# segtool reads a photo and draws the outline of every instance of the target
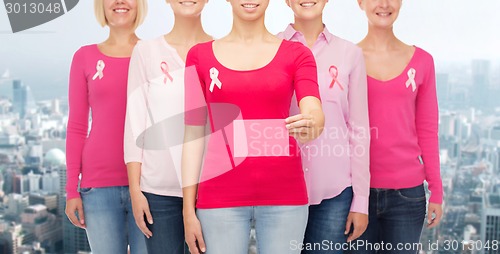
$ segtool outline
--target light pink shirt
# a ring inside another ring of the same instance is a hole
[[[125,163],[134,162],[142,163],[140,184],[142,191],[165,196],[182,196],[182,191],[180,185],[180,168],[181,154],[184,132],[184,74],[185,64],[174,48],[167,44],[162,36],[153,40],[139,41],[134,49],[130,62],[127,92],[128,96],[124,138],[124,155]]]
[[[319,138],[306,144],[302,149],[302,158],[308,190],[310,204],[319,204],[323,200],[338,196],[345,188],[352,186],[354,193],[350,211],[368,214],[369,191],[370,185],[369,158],[369,150],[370,138],[367,99],[367,78],[362,50],[352,43],[331,34],[325,27],[312,48],[318,66],[318,80],[325,119],[325,129]],[[286,30],[277,36],[292,41],[297,41],[306,45],[306,40],[302,34],[289,25]],[[300,112],[296,103],[292,103],[291,113],[296,114]]]

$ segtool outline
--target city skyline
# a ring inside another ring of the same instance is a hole
[[[445,193],[444,216],[440,227],[430,230],[424,229],[421,240],[425,249],[435,243],[438,248],[426,254],[459,253],[453,250],[446,251],[446,245],[459,244],[460,250],[484,244],[486,240],[497,239],[500,233],[500,112],[500,49],[500,34],[496,30],[500,25],[500,15],[495,14],[500,8],[499,0],[439,0],[405,1],[395,32],[406,42],[417,45],[431,53],[436,61],[437,87],[440,110],[439,128],[441,169]],[[61,249],[73,254],[78,250],[89,250],[84,231],[73,226],[64,215],[66,173],[64,158],[66,125],[68,108],[64,98],[67,92],[67,82],[72,55],[80,46],[105,40],[107,29],[99,27],[93,15],[92,1],[83,1],[73,10],[59,19],[25,32],[12,35],[4,8],[0,6],[0,194],[0,220],[0,253],[9,247],[10,242],[26,241],[26,246],[17,246],[20,253],[43,249],[51,254]],[[324,21],[335,34],[352,41],[359,41],[366,31],[366,20],[354,1],[330,0],[325,12],[333,14]],[[145,23],[138,31],[139,36],[147,39],[156,37],[170,29],[172,16],[165,1],[150,1],[149,15]],[[225,0],[210,0],[203,17],[208,32],[219,38],[230,29],[230,8]],[[271,32],[280,32],[294,17],[282,0],[272,0],[269,11],[274,19],[268,16],[267,23]],[[462,252],[473,254],[500,253],[500,250]],[[27,244],[34,239],[47,242]],[[58,223],[54,227],[54,214]],[[10,75],[2,76],[9,69]],[[350,25],[342,25],[345,20]],[[13,219],[18,225],[12,225]]]

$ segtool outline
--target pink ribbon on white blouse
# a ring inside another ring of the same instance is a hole
[[[210,92],[213,92],[214,86],[217,86],[220,90],[222,86],[222,82],[218,79],[219,71],[214,67],[213,66],[210,70],[210,73],[211,83],[209,88]]]
[[[412,91],[415,92],[416,88],[415,75],[416,77],[416,70],[414,68],[410,68],[407,74],[408,76],[408,80],[406,82],[406,88],[408,88],[411,84],[412,88]]]
[[[161,64],[161,69],[165,76],[164,79],[164,83],[165,85],[167,81],[167,77],[171,82],[173,81],[173,77],[169,74],[169,67],[168,65],[164,60]]]
[[[101,79],[102,79],[104,75],[103,76],[103,71],[105,67],[105,64],[103,60],[98,60],[96,67],[97,72],[95,74],[92,79],[94,80],[97,79],[98,76],[100,80]]]
[[[332,79],[331,83],[329,87],[331,90],[335,84],[336,82],[339,86],[340,90],[344,91],[344,89],[341,83],[339,82],[338,77],[338,70],[336,66],[332,65],[329,69],[330,77],[331,75]]]

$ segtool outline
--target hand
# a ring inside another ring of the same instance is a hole
[[[184,214],[185,241],[188,245],[190,253],[193,254],[200,254],[205,252],[206,248],[201,229],[201,224],[196,215],[194,211],[189,213],[189,215]]]
[[[443,212],[442,211],[442,205],[440,204],[433,203],[429,203],[428,207],[427,218],[427,228],[432,228],[438,225],[439,224],[442,217]]]
[[[152,216],[150,212],[148,201],[144,195],[141,191],[131,192],[131,200],[133,213],[135,221],[138,227],[147,238],[152,237],[152,233],[149,229],[146,224],[145,217],[146,217],[148,223],[153,225],[153,220]]]
[[[347,218],[346,226],[344,234],[349,236],[348,237],[347,241],[350,242],[358,238],[364,233],[367,228],[368,224],[368,216],[369,215],[355,212],[350,212]],[[349,234],[351,230],[351,226],[353,226],[353,233]]]
[[[290,135],[297,139],[301,143],[305,143],[315,138],[314,131],[315,133],[315,123],[312,115],[298,114],[297,115],[291,116],[284,120],[287,124],[285,125],[288,130]]]
[[[81,228],[85,229],[86,225],[85,224],[85,218],[83,208],[83,203],[81,198],[72,198],[74,199],[67,200],[66,205],[65,212],[68,218],[72,224],[80,228]]]

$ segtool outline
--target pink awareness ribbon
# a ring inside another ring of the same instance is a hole
[[[329,69],[330,77],[331,75],[332,79],[331,83],[329,87],[331,90],[335,84],[336,82],[339,86],[340,90],[344,91],[344,89],[341,83],[339,82],[338,77],[338,70],[336,66],[332,65]]]
[[[408,88],[411,84],[412,88],[412,92],[415,92],[416,88],[417,88],[415,80],[416,72],[417,71],[413,68],[410,68],[407,74],[408,75],[408,79],[406,83],[406,88]]]
[[[220,90],[222,87],[222,82],[218,79],[219,71],[214,67],[213,66],[210,70],[210,73],[211,83],[209,88],[210,92],[213,92],[215,86],[217,86]]]
[[[98,60],[96,67],[96,72],[92,79],[94,80],[98,78],[99,76],[99,79],[102,79],[104,75],[103,76],[103,71],[105,67],[105,64],[103,60]]]
[[[165,85],[167,81],[167,77],[171,82],[173,81],[173,77],[169,74],[169,67],[168,65],[164,60],[161,64],[161,69],[162,71],[165,75],[164,79],[164,83]]]

